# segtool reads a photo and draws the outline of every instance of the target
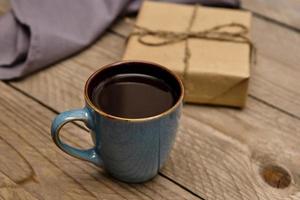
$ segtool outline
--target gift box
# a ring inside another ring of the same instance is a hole
[[[181,77],[185,87],[185,102],[207,104],[222,105],[240,107],[244,107],[246,102],[248,85],[250,76],[251,44],[249,37],[249,33],[251,20],[251,13],[244,11],[220,8],[210,8],[197,5],[188,5],[160,2],[148,1],[144,1],[138,16],[135,27],[128,40],[127,47],[123,59],[126,60],[145,60],[154,62],[167,67]]]

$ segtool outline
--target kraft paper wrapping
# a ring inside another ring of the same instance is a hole
[[[190,54],[188,69],[183,79],[184,67],[185,41],[159,46],[148,46],[141,43],[137,40],[137,36],[133,35],[129,38],[127,47],[123,59],[128,60],[134,59],[152,61],[160,64],[169,68],[182,78],[185,86],[185,102],[207,104],[225,105],[239,107],[244,107],[245,105],[250,74],[250,56],[251,50],[249,44],[192,38],[194,39],[188,39]],[[145,1],[141,9],[137,19],[137,25],[153,30],[159,30],[177,32],[185,32],[189,24],[194,7],[193,5],[184,5],[149,1]],[[197,11],[191,31],[199,31],[211,28],[218,25],[228,24],[232,22],[242,24],[250,29],[251,17],[251,13],[244,11],[216,8],[199,7]],[[161,40],[150,36],[147,40]],[[225,31],[235,31],[232,27]]]

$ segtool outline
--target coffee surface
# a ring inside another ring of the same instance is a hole
[[[173,106],[176,100],[174,91],[172,89],[166,82],[155,77],[139,74],[124,74],[120,75],[116,75],[102,82],[93,90],[92,95],[92,101],[98,108],[106,113],[119,117],[128,118],[141,118],[154,116],[164,112]]]

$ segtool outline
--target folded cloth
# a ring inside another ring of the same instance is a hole
[[[141,0],[91,0],[87,1],[77,0],[29,0],[25,1],[21,0],[11,0],[11,11],[0,17],[0,79],[5,80],[17,78],[24,76],[48,66],[53,63],[63,59],[81,50],[89,45],[102,34],[121,13],[128,12],[136,12],[141,3]],[[239,0],[163,0],[166,1],[172,1],[178,3],[193,3],[197,2],[206,5],[212,6],[235,7],[239,7]]]

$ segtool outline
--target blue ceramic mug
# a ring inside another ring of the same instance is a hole
[[[95,72],[86,82],[84,94],[86,104],[84,108],[67,111],[59,114],[54,120],[52,124],[51,131],[52,139],[59,148],[66,153],[77,158],[88,161],[98,166],[103,167],[114,177],[122,181],[134,183],[147,181],[155,176],[163,165],[167,158],[175,138],[176,133],[180,116],[184,91],[182,82],[175,74],[166,68],[154,63],[139,61],[120,61],[106,66]],[[178,95],[173,106],[166,111],[157,115],[144,118],[123,118],[106,113],[92,103],[91,98],[93,89],[109,76],[117,75],[121,73],[140,73],[153,76],[167,82]],[[95,147],[85,150],[78,149],[62,142],[59,135],[60,129],[67,123],[73,121],[83,121],[90,130]]]

